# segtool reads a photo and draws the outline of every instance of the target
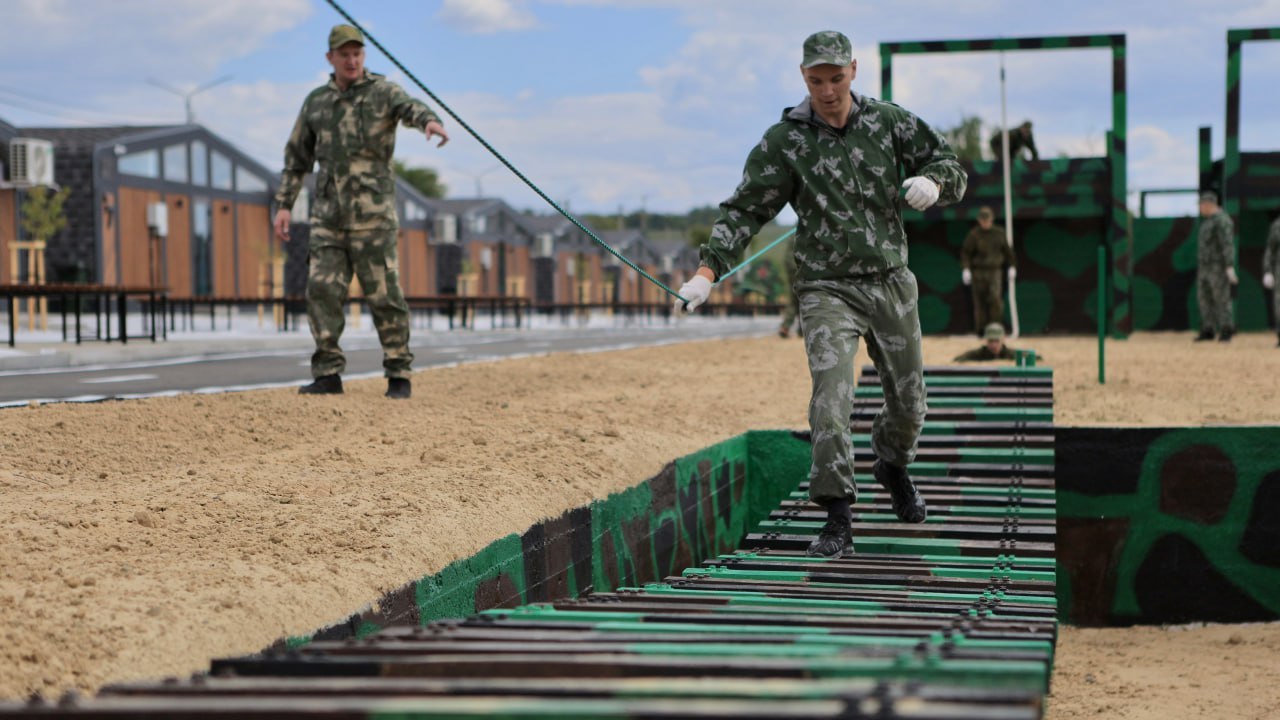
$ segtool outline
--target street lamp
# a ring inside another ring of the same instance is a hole
[[[153,85],[184,98],[186,117],[186,124],[190,125],[195,123],[195,119],[191,99],[196,95],[215,86],[230,80],[233,76],[227,75],[205,84],[197,87],[190,91],[184,92],[153,78],[148,78],[148,82]]]

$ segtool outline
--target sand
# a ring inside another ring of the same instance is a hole
[[[17,698],[75,688],[90,691],[108,682],[190,674],[207,668],[210,658],[256,651],[284,635],[303,634],[336,620],[392,589],[473,553],[498,538],[651,477],[672,459],[751,429],[804,427],[809,387],[800,341],[766,337],[578,355],[555,355],[424,371],[416,374],[412,402],[387,401],[380,381],[351,382],[344,397],[300,397],[291,389],[0,410],[0,697]],[[1192,344],[1188,334],[1144,335],[1108,344],[1108,383],[1098,386],[1096,340],[1034,337],[1013,344],[1037,349],[1056,370],[1058,422],[1065,425],[1280,424],[1280,353],[1271,334],[1240,335],[1232,344]],[[1132,672],[1142,651],[1175,669],[1218,660],[1184,634],[1137,630],[1067,631],[1063,635],[1052,718],[1084,714],[1116,661]],[[1248,639],[1271,632],[1243,686],[1201,684],[1206,704],[1218,692],[1265,694],[1280,684],[1280,630],[1267,626],[1239,632]],[[1104,716],[1148,717],[1116,709],[1157,696],[1178,698],[1177,709],[1194,706],[1166,686],[1184,684],[1154,672],[1116,676],[1119,693]],[[941,363],[978,342],[969,337],[927,340],[926,363]],[[1225,683],[1237,670],[1223,662],[1211,674]]]

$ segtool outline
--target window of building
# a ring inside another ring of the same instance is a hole
[[[476,234],[483,234],[486,232],[487,218],[483,215],[472,216],[470,223],[470,231]]]
[[[119,160],[118,167],[119,173],[150,178],[159,178],[159,153],[154,149],[122,155]]]
[[[187,146],[183,144],[167,146],[163,152],[163,176],[165,180],[174,182],[185,183],[189,182],[187,155]]]
[[[208,185],[208,151],[206,145],[201,141],[197,141],[191,142],[191,180],[192,184],[203,187]]]
[[[233,190],[233,181],[232,164],[230,159],[224,155],[216,151],[211,151],[211,159],[210,163],[211,173],[211,186],[217,189],[228,190]]]
[[[236,189],[240,192],[248,193],[259,192],[264,192],[269,188],[265,180],[245,167],[237,165],[235,175]]]
[[[211,213],[209,200],[197,197],[192,204],[192,232],[191,236],[194,277],[194,296],[209,296],[212,292],[212,258]]]

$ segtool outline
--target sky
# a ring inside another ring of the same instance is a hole
[[[817,30],[837,29],[852,38],[858,69],[854,91],[880,98],[879,42],[1121,33],[1127,36],[1129,180],[1133,207],[1140,189],[1195,186],[1197,179],[1197,128],[1212,126],[1215,158],[1223,153],[1227,28],[1280,27],[1280,0],[1081,0],[1062,2],[982,0],[913,0],[872,3],[850,0],[344,0],[340,4],[421,83],[554,200],[574,212],[678,212],[723,201],[738,183],[746,155],[769,125],[806,94],[798,68],[804,37]],[[302,0],[0,0],[0,118],[18,127],[183,123],[185,93],[189,93],[196,120],[274,170],[281,167],[284,144],[305,94],[327,79],[326,33],[343,18],[325,1]],[[1111,53],[1106,49],[1004,53],[1008,122],[1034,121],[1041,156],[1101,155],[1111,120]],[[382,53],[369,44],[367,68],[387,75],[443,115],[452,141],[441,149],[407,128],[399,133],[396,156],[410,165],[436,168],[453,197],[498,196],[519,209],[550,210],[547,205]],[[895,56],[893,99],[938,128],[975,114],[993,129],[1001,119],[998,53]],[[1280,40],[1244,44],[1241,139],[1244,150],[1280,150]],[[1194,195],[1149,197],[1149,214],[1193,214]]]

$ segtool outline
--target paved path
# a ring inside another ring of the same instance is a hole
[[[222,392],[303,384],[310,380],[309,357],[312,347],[309,336],[292,335],[185,339],[175,337],[165,343],[133,342],[123,345],[70,346],[54,344],[34,347],[20,355],[0,356],[0,407],[40,402],[121,399],[188,393]],[[727,337],[766,335],[776,327],[776,318],[769,318],[720,320],[698,319],[664,325],[625,327],[547,328],[528,330],[463,331],[419,333],[413,337],[414,369],[488,360],[560,352],[593,352]],[[344,340],[348,361],[347,379],[381,376],[381,353],[375,337],[365,334]]]

